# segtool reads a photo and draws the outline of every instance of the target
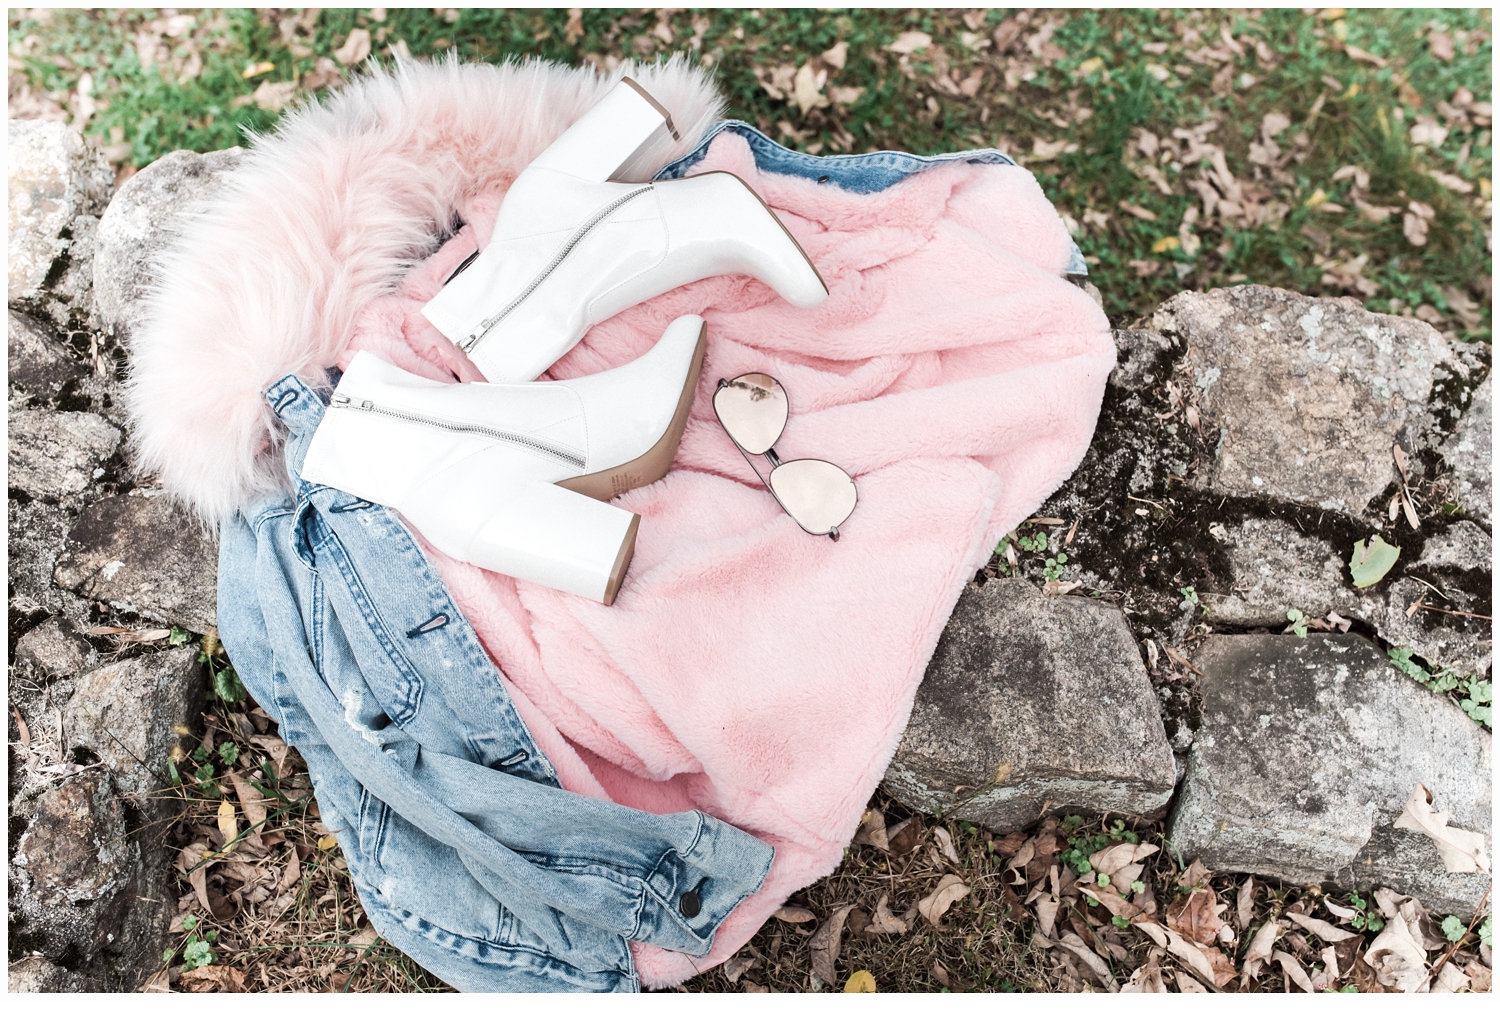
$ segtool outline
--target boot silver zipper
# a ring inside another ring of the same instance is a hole
[[[606,218],[621,207],[640,196],[653,190],[653,186],[647,185],[621,196],[597,212],[580,226],[549,261],[518,295],[496,313],[483,320],[456,345],[468,354],[501,320],[515,309],[539,287],[585,237]]]
[[[476,424],[448,421],[377,405],[367,399],[353,400],[346,394],[334,393],[329,407],[353,409],[462,434],[475,434],[510,443],[551,456],[581,470],[585,468],[587,462],[575,453],[554,444],[529,436]]]

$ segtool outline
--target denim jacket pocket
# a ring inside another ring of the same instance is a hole
[[[422,920],[450,934],[502,945],[514,944],[517,930],[513,917],[504,910],[496,898],[475,881],[454,850],[417,829],[367,789],[362,789],[358,828],[358,844],[361,860],[371,871],[372,881],[385,902],[413,913]],[[443,880],[443,887],[433,887],[434,880]]]

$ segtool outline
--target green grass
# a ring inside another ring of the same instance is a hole
[[[1112,318],[1128,321],[1184,287],[1203,289],[1249,281],[1325,295],[1353,294],[1377,311],[1413,313],[1469,339],[1490,339],[1490,182],[1492,138],[1486,104],[1491,100],[1490,12],[1481,10],[1235,11],[1132,11],[878,10],[650,11],[474,10],[424,8],[263,12],[185,10],[174,24],[153,11],[12,11],[9,22],[12,116],[77,112],[79,81],[88,74],[96,108],[86,125],[121,163],[141,167],[172,149],[220,149],[275,124],[277,103],[253,98],[263,83],[289,85],[298,98],[344,72],[333,56],[356,27],[371,31],[377,56],[401,47],[419,58],[455,52],[463,59],[539,58],[609,67],[623,58],[653,59],[678,51],[713,69],[736,115],[795,147],[817,153],[896,148],[926,153],[995,145],[1021,158],[1072,222]],[[1215,150],[1251,214],[1209,215],[1194,185],[1211,179]],[[813,108],[799,107],[786,85],[808,63],[828,75]],[[1432,209],[1425,246],[1409,242],[1402,221],[1413,201]],[[1267,114],[1286,116],[1273,156],[1253,148]],[[1413,144],[1409,131],[1421,115],[1448,129],[1441,143]],[[927,34],[932,44],[903,55],[885,48],[909,31]],[[1382,221],[1368,220],[1354,200],[1396,210]],[[136,50],[140,40],[163,56],[144,69]],[[844,66],[823,54],[846,45]],[[1140,146],[1143,131],[1159,140],[1155,151]],[[1446,174],[1465,194],[1441,184],[1431,172]],[[246,79],[247,65],[273,65]],[[1198,132],[1191,146],[1173,131]]]

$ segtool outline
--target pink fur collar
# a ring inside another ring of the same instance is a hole
[[[518,173],[621,76],[630,73],[670,110],[683,139],[660,151],[651,171],[686,153],[722,113],[723,103],[703,72],[677,61],[655,66],[623,66],[610,76],[538,62],[502,65],[404,64],[393,73],[374,71],[324,101],[289,114],[273,134],[258,139],[220,193],[190,219],[159,264],[160,284],[147,300],[145,322],[130,336],[131,374],[125,389],[136,466],[214,526],[258,495],[284,484],[273,420],[261,391],[288,372],[319,383],[352,338],[355,317],[372,299],[394,290],[406,274],[433,251],[456,213],[464,217],[475,198],[502,191]]]

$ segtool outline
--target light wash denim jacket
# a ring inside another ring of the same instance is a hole
[[[702,812],[656,815],[565,791],[506,694],[492,663],[428,559],[394,512],[336,489],[301,481],[300,467],[333,385],[316,391],[289,375],[269,388],[267,398],[286,428],[285,459],[293,491],[274,494],[243,510],[220,531],[219,632],[241,680],[308,764],[323,822],[335,832],[365,910],[379,934],[456,988],[471,991],[639,991],[629,939],[698,956],[708,953],[718,924],[764,881],[774,854],[772,847]],[[959,159],[1010,165],[999,151],[978,151],[926,159],[895,152],[821,159],[787,150],[742,122],[719,123],[693,153],[663,169],[658,178],[678,178],[703,155],[712,136],[729,129],[747,138],[761,168],[873,193],[931,165]]]

